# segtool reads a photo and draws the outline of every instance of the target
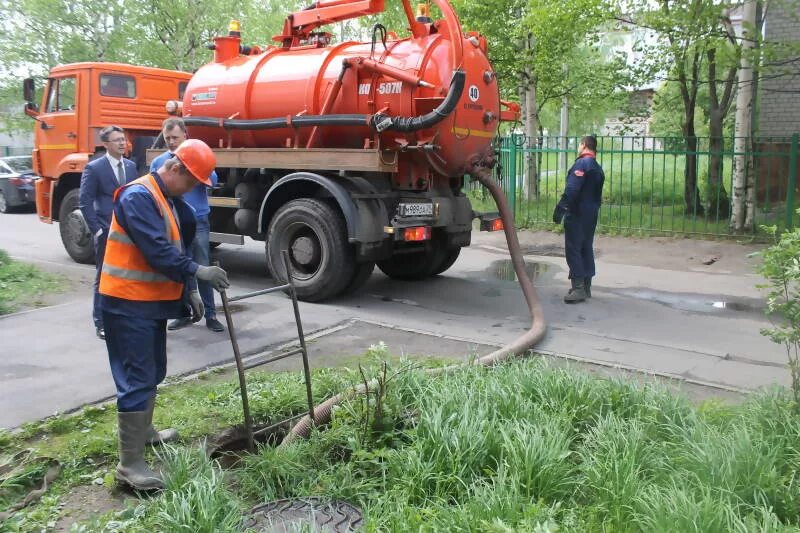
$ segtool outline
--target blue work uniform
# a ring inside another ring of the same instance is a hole
[[[183,200],[189,204],[194,210],[196,219],[196,230],[195,237],[188,249],[193,260],[200,265],[210,266],[210,228],[209,219],[210,209],[208,201],[208,187],[203,184],[199,184],[190,191],[182,196]],[[197,282],[199,292],[204,305],[206,319],[216,318],[216,312],[213,288],[210,284],[204,281]],[[155,158],[152,162],[150,168],[151,172],[156,172],[173,154],[167,151]],[[212,171],[210,178],[213,186],[217,186],[218,180],[217,173]]]
[[[593,243],[602,197],[602,190],[605,178],[603,170],[597,161],[594,152],[582,152],[569,170],[565,190],[556,208],[557,212],[564,213],[565,243],[565,253],[568,266],[570,279],[592,278],[595,274]]]
[[[149,399],[155,396],[157,386],[166,377],[166,324],[168,319],[190,315],[186,299],[151,301],[129,300],[100,294],[111,372],[117,389],[117,407],[120,412],[145,410]],[[156,201],[145,187],[137,184],[124,188],[113,206],[116,219],[153,269],[174,281],[193,286],[198,265],[168,240],[163,219]],[[169,199],[163,182],[157,173],[152,173],[160,189],[172,207],[179,225],[183,247],[194,239],[195,225],[192,209],[180,198]]]

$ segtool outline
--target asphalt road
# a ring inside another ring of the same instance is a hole
[[[525,257],[545,310],[549,331],[537,350],[570,359],[635,369],[728,388],[745,389],[790,381],[781,348],[761,336],[758,330],[770,324],[764,317],[754,274],[723,270],[679,268],[651,257],[647,267],[639,261],[605,262],[602,247],[591,302],[568,306],[560,301],[568,285],[566,266],[556,247],[537,251],[536,234],[519,234],[530,254]],[[473,234],[473,244],[444,275],[420,282],[397,282],[376,271],[361,291],[323,304],[300,303],[305,332],[316,333],[311,344],[313,366],[340,364],[383,339],[394,354],[423,354],[466,358],[512,340],[531,326],[527,308],[513,274],[502,234]],[[41,224],[34,213],[0,215],[0,247],[15,257],[75,279],[71,292],[56,298],[56,306],[0,317],[0,427],[10,427],[114,395],[104,343],[95,338],[91,320],[91,279],[94,267],[74,264],[61,245],[57,225]],[[255,358],[296,338],[290,301],[277,293],[235,303],[233,314],[242,351]],[[232,360],[228,337],[196,326],[169,335],[169,374],[183,374]],[[216,254],[231,278],[230,296],[273,285],[264,267],[263,243],[248,241],[244,247],[221,245]],[[734,244],[729,254],[740,254]]]

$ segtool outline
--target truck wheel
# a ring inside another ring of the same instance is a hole
[[[435,246],[422,252],[402,254],[398,254],[386,260],[377,262],[378,267],[388,276],[394,279],[411,281],[424,279],[438,273],[437,269],[445,262],[447,249],[440,246]]]
[[[449,269],[456,261],[460,255],[461,247],[451,249],[447,250],[445,254],[441,263],[433,270],[432,275],[437,275],[442,273]]]
[[[364,285],[370,277],[375,267],[375,262],[371,261],[366,263],[360,263],[356,264],[355,271],[353,277],[345,288],[342,294],[348,294],[356,291]]]
[[[320,199],[302,198],[288,202],[277,211],[269,226],[266,242],[266,255],[268,267],[277,281],[284,284],[287,280],[280,250],[288,250],[298,298],[305,301],[321,301],[339,294],[353,278],[355,271],[354,253],[347,241],[345,223],[340,212]]]
[[[73,260],[79,263],[90,264],[95,264],[95,256],[93,239],[79,206],[79,189],[73,189],[66,194],[61,203],[59,214],[59,229],[62,242],[67,252]]]

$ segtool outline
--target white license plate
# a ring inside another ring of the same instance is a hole
[[[401,203],[398,207],[399,216],[433,216],[433,203]]]

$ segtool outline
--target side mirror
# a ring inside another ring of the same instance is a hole
[[[32,118],[37,119],[39,112],[38,104],[34,102],[36,89],[35,88],[35,82],[33,78],[26,78],[23,82],[23,94],[25,102],[24,113]]]
[[[26,102],[30,104],[34,103],[36,90],[35,85],[35,80],[32,78],[26,78],[23,82],[23,95]]]

